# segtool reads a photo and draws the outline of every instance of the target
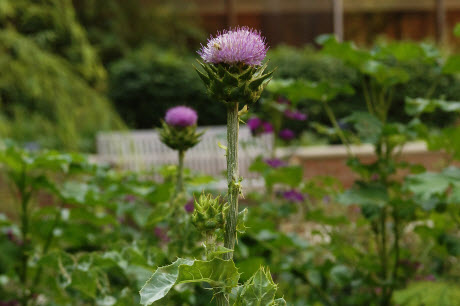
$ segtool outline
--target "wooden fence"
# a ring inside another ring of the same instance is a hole
[[[381,35],[396,39],[408,39],[419,40],[427,38],[443,43],[459,44],[452,35],[452,29],[456,23],[460,21],[460,0],[189,0],[187,7],[202,16],[203,24],[206,30],[211,33],[229,26],[245,25],[260,29],[264,32],[270,45],[285,43],[296,45],[301,45],[313,42],[316,37],[321,34],[335,32],[339,38],[350,40],[365,44],[371,43],[375,38]]]

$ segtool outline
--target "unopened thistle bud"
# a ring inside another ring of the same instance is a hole
[[[162,127],[160,130],[161,141],[172,149],[180,151],[185,151],[196,145],[200,140],[200,138],[203,133],[196,133],[196,125],[198,117],[196,113],[193,109],[183,106],[177,106],[168,110],[165,117],[165,121],[162,122]]]
[[[202,193],[197,201],[195,198],[195,207],[194,211],[192,215],[192,222],[197,229],[203,233],[214,231],[220,229],[224,227],[225,219],[225,213],[228,207],[226,203],[221,203],[220,196],[213,198],[211,194],[205,195]]]

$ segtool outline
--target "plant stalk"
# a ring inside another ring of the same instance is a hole
[[[224,236],[224,246],[229,249],[234,249],[236,238],[236,230],[238,215],[238,197],[240,193],[238,162],[238,140],[239,128],[238,107],[238,103],[230,103],[227,108],[227,170],[228,192],[228,201],[229,209],[226,218]],[[215,295],[217,306],[229,306],[229,298],[228,294],[220,292]],[[233,258],[233,252],[228,252],[223,255],[224,260],[228,260]]]
[[[184,191],[183,178],[184,159],[185,155],[185,151],[181,150],[179,150],[178,153],[178,166],[177,171],[176,190],[176,196],[180,194],[180,193]]]
[[[236,238],[236,230],[238,215],[238,197],[240,193],[238,161],[238,138],[239,130],[238,107],[238,103],[230,103],[227,109],[227,170],[228,192],[228,201],[229,209],[226,218],[224,237],[224,246],[229,249],[234,249]],[[233,256],[233,252],[224,253],[224,259],[231,259]]]

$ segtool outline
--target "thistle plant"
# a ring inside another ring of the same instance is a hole
[[[243,112],[258,100],[262,92],[272,77],[273,71],[264,73],[268,63],[262,64],[268,48],[263,37],[257,31],[244,27],[222,32],[216,37],[211,37],[206,45],[198,53],[204,62],[199,62],[205,73],[197,69],[198,74],[203,81],[211,98],[227,105],[227,174],[229,211],[227,215],[224,236],[224,246],[229,249],[234,249],[236,238],[236,230],[238,214],[238,198],[241,192],[241,180],[238,169],[238,142],[240,106],[243,106]],[[233,253],[225,253],[224,258],[228,259],[232,258]]]
[[[178,164],[175,196],[184,191],[183,180],[183,169],[185,154],[186,151],[198,144],[203,133],[197,133],[196,129],[196,125],[198,117],[194,110],[185,106],[177,106],[168,110],[165,116],[160,133],[161,141],[170,148],[178,151]]]
[[[216,37],[212,37],[199,52],[203,61],[199,62],[203,71],[196,70],[204,82],[209,94],[214,100],[224,103],[227,107],[227,149],[226,147],[228,192],[227,198],[228,204],[222,204],[220,198],[202,194],[195,202],[195,210],[192,216],[192,222],[205,238],[206,260],[192,260],[180,258],[170,265],[158,268],[140,291],[142,305],[149,305],[164,297],[174,285],[185,283],[207,282],[212,288],[217,305],[254,305],[286,305],[284,299],[274,299],[277,287],[273,282],[269,272],[261,267],[251,279],[242,285],[238,285],[239,273],[232,259],[237,233],[245,230],[244,221],[248,209],[238,212],[238,198],[242,191],[238,168],[238,139],[240,115],[247,112],[248,108],[258,100],[274,71],[264,74],[267,64],[262,65],[267,49],[265,41],[259,32],[244,27],[222,32]],[[221,237],[222,231],[224,245],[219,245]]]

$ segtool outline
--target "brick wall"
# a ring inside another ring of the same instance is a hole
[[[347,155],[344,146],[340,145],[327,146],[291,149],[289,148],[277,150],[277,155],[281,157],[288,157],[292,164],[301,165],[304,169],[304,177],[307,179],[317,176],[332,176],[336,178],[346,187],[350,187],[357,177],[349,168],[346,164],[347,160]],[[428,151],[423,143],[411,143],[406,146],[401,155],[400,160],[416,164],[422,164],[426,168],[434,171],[442,169],[445,165],[446,154],[439,152]],[[362,146],[353,146],[352,150],[359,159],[365,163],[370,163],[376,160],[371,146],[364,145]],[[397,176],[401,178],[408,172],[406,171],[399,171]]]

